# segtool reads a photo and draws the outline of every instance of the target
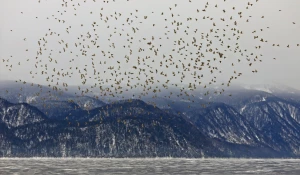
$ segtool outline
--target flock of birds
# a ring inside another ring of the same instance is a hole
[[[134,98],[140,98],[150,94],[154,98],[165,89],[172,87],[178,88],[180,93],[174,93],[170,92],[168,97],[176,96],[182,98],[189,96],[190,92],[196,89],[207,88],[211,85],[218,83],[224,87],[211,93],[219,95],[223,93],[228,86],[236,79],[242,76],[243,71],[238,71],[239,63],[247,64],[253,73],[259,72],[253,65],[263,61],[264,56],[260,52],[265,44],[277,47],[299,47],[299,44],[282,46],[278,43],[271,43],[266,39],[260,36],[261,32],[267,31],[270,27],[258,29],[253,31],[244,31],[239,27],[239,23],[251,23],[252,16],[244,16],[244,11],[253,8],[259,0],[248,1],[244,9],[239,9],[235,7],[224,9],[228,0],[222,0],[217,4],[213,4],[209,1],[202,7],[195,7],[194,16],[185,18],[177,3],[162,11],[154,11],[149,14],[145,15],[138,9],[128,13],[115,12],[105,13],[105,4],[116,3],[115,0],[102,2],[99,12],[84,10],[94,21],[89,25],[79,19],[76,26],[68,25],[68,18],[63,17],[71,14],[74,18],[80,17],[77,12],[88,0],[80,1],[72,0],[62,0],[60,10],[46,18],[64,27],[64,30],[56,31],[50,28],[37,42],[36,57],[18,61],[18,65],[14,65],[7,59],[2,59],[3,64],[10,70],[33,60],[35,69],[29,71],[34,81],[37,76],[43,76],[51,88],[56,91],[60,90],[67,91],[69,78],[74,78],[80,81],[75,95],[95,94],[95,98],[100,99],[109,96],[124,99],[123,94],[129,91],[133,92],[137,89],[142,89],[140,94],[133,93]],[[254,48],[242,48],[239,43],[243,36],[248,34],[252,35],[252,39],[258,43]],[[229,63],[231,75],[225,82],[219,83],[217,77],[223,74],[223,65]],[[223,15],[218,18],[213,18],[208,14],[211,9],[217,10]],[[210,26],[208,31],[203,31],[200,26],[205,24]],[[100,27],[107,28],[108,33],[102,34]],[[78,36],[73,34],[75,29],[81,32]],[[28,83],[20,79],[15,82]],[[265,16],[260,16],[261,20],[265,20]],[[85,64],[78,64],[78,59]],[[291,25],[296,25],[296,22],[291,22]],[[209,95],[209,90],[203,95]],[[22,41],[27,42],[26,36]],[[160,24],[153,23],[160,20]],[[85,31],[86,24],[89,31]],[[185,2],[191,4],[191,0]],[[50,48],[56,44],[56,48]],[[63,38],[73,38],[68,40]],[[182,86],[187,83],[187,87]],[[37,85],[42,88],[42,85]]]

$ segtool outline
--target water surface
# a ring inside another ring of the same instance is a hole
[[[241,175],[242,174],[268,174],[273,175],[277,174],[300,175],[300,159],[186,159],[164,158],[131,159],[131,158],[126,159],[76,158],[0,158],[0,174],[6,175],[13,174],[17,175],[20,174],[30,175],[37,174],[79,174],[83,175],[104,174],[187,174],[220,174],[224,175],[226,174],[230,175],[235,174]]]

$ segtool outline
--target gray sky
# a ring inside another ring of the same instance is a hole
[[[19,80],[37,83],[50,84],[44,80],[51,75],[51,71],[56,67],[56,74],[59,69],[63,69],[60,73],[65,72],[74,73],[71,77],[60,77],[54,80],[51,85],[66,83],[73,85],[81,84],[79,69],[83,72],[86,67],[90,77],[87,84],[93,84],[100,79],[115,78],[107,68],[111,66],[118,67],[118,61],[122,64],[119,72],[134,72],[134,77],[140,76],[140,80],[136,79],[131,81],[144,83],[146,77],[138,74],[131,66],[138,65],[137,57],[151,56],[144,62],[150,66],[140,64],[138,68],[145,68],[148,75],[165,82],[168,78],[172,83],[178,83],[181,75],[172,76],[172,72],[177,71],[175,64],[193,64],[196,62],[190,60],[191,56],[184,60],[184,56],[172,52],[174,42],[180,38],[191,43],[194,36],[200,43],[201,33],[210,34],[209,39],[213,42],[212,47],[224,51],[227,45],[234,47],[234,43],[238,42],[241,50],[248,49],[244,56],[231,52],[225,52],[227,58],[221,63],[211,63],[212,66],[217,66],[219,70],[222,70],[222,74],[217,73],[211,74],[208,69],[203,69],[198,75],[204,74],[203,86],[216,75],[217,85],[228,81],[234,71],[244,73],[236,82],[256,84],[276,82],[300,89],[299,77],[300,73],[300,47],[296,47],[300,42],[300,14],[299,10],[300,0],[261,0],[257,3],[252,0],[248,0],[254,5],[246,11],[247,1],[235,0],[210,0],[206,12],[202,12],[206,1],[195,0],[191,3],[187,0],[129,0],[115,0],[119,2],[104,3],[99,1],[86,0],[86,3],[78,0],[68,1],[68,7],[61,7],[62,0],[41,0],[41,2],[29,0],[0,0],[0,80]],[[210,31],[213,21],[216,25],[214,29],[220,28],[218,35],[226,34],[226,38],[233,35],[231,30],[234,21],[238,22],[238,29],[243,31],[239,41],[224,40],[224,46],[221,47]],[[172,54],[174,64],[168,68],[159,66],[159,62],[167,60],[162,58],[162,54],[168,55]],[[262,53],[261,62],[257,61],[250,67],[245,55],[249,55],[253,52],[255,56]],[[36,53],[39,49],[38,40],[44,37],[47,42],[43,49],[43,54],[36,59]],[[155,56],[154,52],[149,50],[146,42],[151,41],[152,35],[156,38],[152,42],[159,51],[159,56]],[[87,56],[81,56],[80,47],[75,47],[74,42],[90,47],[87,51]],[[174,34],[173,29],[177,27],[170,23],[175,20],[183,23],[181,30]],[[152,74],[148,71],[157,69],[167,73],[168,77]],[[185,84],[195,81],[189,74],[194,72],[186,72]],[[263,43],[253,39],[254,34],[268,41]],[[110,18],[107,23],[100,19],[100,13]],[[130,48],[123,48],[123,45],[128,45],[127,40],[131,38],[133,43]],[[92,65],[100,72],[100,77],[94,75]],[[205,53],[205,60],[212,59],[216,56]],[[123,14],[116,20],[112,16],[115,12]],[[70,44],[67,51],[63,53],[63,47],[65,43]],[[128,17],[134,21],[130,26],[125,23]],[[96,46],[90,43],[93,40],[99,35]],[[91,25],[94,21],[98,25],[95,32]],[[197,51],[189,45],[187,53]],[[50,35],[49,28],[53,32],[59,33],[60,36]],[[133,34],[132,27],[140,28],[137,33]],[[57,64],[48,61],[50,52],[52,60],[56,60]],[[108,58],[108,51],[114,54],[114,58]],[[202,20],[203,16],[213,18],[213,20]],[[47,63],[48,74],[41,74],[45,69]],[[85,37],[85,41],[76,39],[82,35]],[[139,48],[146,49],[143,53],[137,52]],[[90,40],[86,38],[88,32],[92,35]],[[280,44],[280,47],[272,47],[273,43]],[[38,73],[32,78],[30,71]],[[241,11],[243,18],[239,17],[237,13]],[[189,35],[184,34],[184,30],[189,30]],[[36,61],[40,61],[36,70],[35,66]],[[131,58],[126,62],[125,54]],[[58,22],[58,19],[65,20],[65,23]],[[110,34],[114,34],[110,41],[108,41]],[[222,22],[219,18],[225,18],[226,22]],[[129,54],[129,49],[133,50],[133,55]],[[98,63],[106,61],[106,66]],[[113,42],[116,48],[109,47]],[[101,50],[106,52],[106,56],[102,55]],[[93,57],[95,65],[90,64]],[[203,45],[209,44],[204,39]],[[260,44],[261,49],[254,49]],[[251,73],[256,69],[259,73]],[[190,17],[194,20],[186,21]],[[225,28],[227,32],[220,32]],[[198,33],[191,32],[197,29]],[[60,45],[61,39],[65,42]],[[170,31],[166,37],[165,32]],[[198,8],[201,13],[196,13]],[[222,13],[224,8],[227,13]],[[143,16],[148,16],[146,21]],[[231,15],[234,20],[229,20]],[[242,62],[236,62],[239,58]],[[184,70],[180,66],[179,71]],[[254,29],[258,32],[253,34]],[[9,70],[11,64],[13,69]],[[123,75],[116,78],[122,77],[127,78]],[[69,32],[65,32],[67,27]],[[290,48],[285,47],[290,44]],[[175,16],[171,16],[172,12]],[[126,36],[127,32],[130,36]]]

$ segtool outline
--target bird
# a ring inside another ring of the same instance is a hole
[[[258,26],[250,20],[252,16],[244,17],[244,11],[237,6],[231,7],[229,2],[225,1],[229,6],[218,4],[212,5],[206,2],[203,7],[195,6],[189,1],[195,13],[191,16],[187,14],[187,18],[181,18],[182,14],[176,9],[181,6],[175,3],[161,11],[157,10],[147,13],[139,9],[134,9],[127,12],[105,12],[105,5],[94,11],[85,11],[90,16],[97,16],[97,20],[79,20],[81,13],[73,12],[83,8],[80,3],[63,2],[59,8],[63,10],[53,10],[53,15],[46,18],[56,20],[57,25],[66,28],[62,32],[56,32],[51,25],[46,33],[37,40],[36,51],[36,57],[17,61],[18,66],[26,65],[21,61],[33,62],[35,69],[29,70],[30,76],[42,76],[56,92],[60,85],[63,89],[68,87],[67,81],[80,80],[76,82],[82,86],[96,83],[88,88],[78,87],[78,93],[82,95],[98,90],[101,97],[126,98],[118,95],[128,92],[136,92],[138,88],[142,88],[141,94],[132,95],[134,99],[140,96],[146,96],[150,93],[154,93],[153,98],[162,91],[168,91],[172,88],[179,89],[178,97],[190,97],[189,93],[201,86],[206,89],[212,84],[219,83],[215,77],[224,72],[223,65],[228,63],[235,68],[232,75],[228,76],[229,81],[225,85],[230,86],[231,81],[243,75],[236,70],[239,65],[246,61],[248,65],[254,68],[253,73],[257,73],[254,62],[262,62],[262,51],[268,39],[261,36],[268,30]],[[256,51],[252,52],[242,47],[238,40],[244,39],[244,33],[262,44],[255,45]],[[244,21],[255,27],[254,31],[241,30],[240,26]],[[218,19],[213,16],[209,15],[211,10],[215,10],[219,12],[229,14]],[[207,31],[200,26],[194,24],[198,21],[209,22]],[[70,25],[65,15],[73,16],[76,25]],[[188,88],[184,89],[178,87],[184,82],[188,82]],[[245,5],[247,10],[251,8],[256,1]],[[26,50],[26,58],[30,58],[31,48]],[[213,75],[214,78],[207,82],[203,82],[205,78]],[[166,97],[176,96],[173,91]],[[56,50],[51,50],[51,45],[56,45]],[[74,28],[79,30],[78,35],[74,33]],[[75,65],[80,61],[85,63],[82,65]],[[212,94],[219,94],[224,93],[216,91]],[[278,43],[271,46],[280,47]],[[267,20],[268,16],[260,16]],[[292,44],[287,44],[288,48],[292,47]],[[68,65],[61,68],[67,61]],[[208,90],[205,95],[211,95]],[[8,68],[13,66],[7,64]],[[36,16],[38,21],[40,16]]]

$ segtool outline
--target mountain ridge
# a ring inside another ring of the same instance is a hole
[[[0,97],[0,123],[2,127],[0,131],[0,136],[3,140],[0,144],[0,155],[27,157],[33,156],[68,157],[154,157],[158,156],[187,157],[254,157],[258,158],[265,157],[300,157],[300,125],[299,121],[300,115],[300,105],[297,101],[297,96],[293,96],[295,100],[288,98],[283,98],[279,94],[249,89],[237,89],[225,91],[223,95],[214,96],[205,95],[196,91],[190,94],[190,99],[180,100],[180,98],[165,97],[146,99],[129,99],[105,103],[92,97],[77,97],[70,95],[62,95],[52,100],[39,98],[38,103],[12,103]],[[15,93],[9,93],[4,96],[10,99],[16,99]],[[31,98],[32,93],[23,94],[24,99]],[[228,97],[228,93],[233,95]],[[7,113],[8,108],[11,113]]]

